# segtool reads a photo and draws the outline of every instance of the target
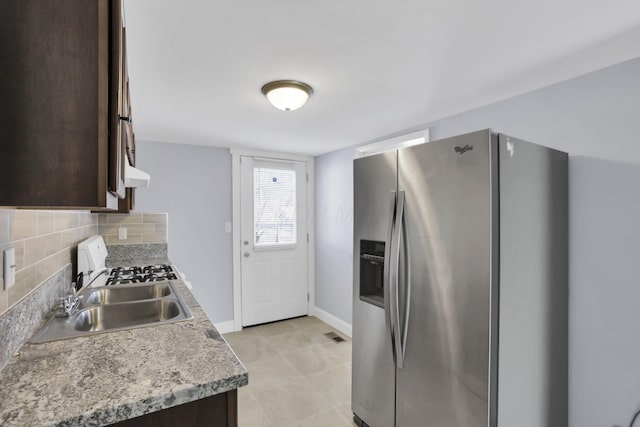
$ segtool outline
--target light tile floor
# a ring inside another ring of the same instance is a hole
[[[262,426],[279,427],[350,427],[354,426],[350,407],[351,391],[351,339],[314,317],[302,317],[284,321],[247,328],[240,332],[225,334],[225,338],[249,371],[249,385],[238,390],[238,414],[240,427],[258,427]],[[338,344],[325,336],[326,332],[334,332],[346,340]]]

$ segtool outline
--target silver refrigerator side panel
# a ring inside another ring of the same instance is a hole
[[[566,427],[568,423],[568,160],[567,154],[499,134],[500,188],[500,308],[498,402],[498,427]]]
[[[352,362],[352,412],[371,427],[393,427],[395,423],[395,370],[391,340],[385,321],[385,312],[383,308],[360,299],[360,243],[361,239],[385,242],[387,251],[389,247],[388,237],[389,225],[391,219],[390,208],[393,195],[397,188],[397,154],[396,151],[354,160],[354,271]]]
[[[404,369],[397,369],[396,422],[397,427],[487,427],[490,415],[490,335],[492,250],[491,246],[492,226],[491,205],[492,201],[491,132],[487,130],[399,150],[399,191],[405,191],[406,199],[408,249],[410,264],[410,306]]]

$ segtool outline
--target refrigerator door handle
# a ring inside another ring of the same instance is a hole
[[[405,191],[399,191],[397,195],[394,233],[395,241],[395,246],[392,246],[392,262],[394,266],[393,271],[395,277],[391,281],[392,286],[390,291],[392,300],[390,305],[393,307],[392,312],[392,322],[394,326],[394,346],[396,354],[396,367],[402,370],[404,367],[404,349],[402,343],[402,334],[400,330],[399,284],[399,275],[401,248],[400,241],[401,240],[404,221]]]
[[[406,347],[408,332],[410,308],[411,306],[411,259],[409,251],[410,246],[408,241],[409,235],[407,228],[407,221],[405,207],[405,192],[401,190],[399,199],[400,211],[400,219],[398,222],[401,228],[399,236],[402,240],[402,245],[398,242],[400,249],[404,255],[404,263],[403,267],[404,273],[402,287],[405,293],[404,304],[405,302],[402,328],[398,325],[398,333],[401,337],[400,352],[401,365],[403,366],[406,352]]]
[[[391,343],[394,365],[396,362],[396,350],[394,340],[394,336],[396,335],[395,326],[393,319],[394,315],[393,311],[392,296],[393,281],[397,276],[392,267],[395,265],[392,259],[392,255],[395,241],[396,217],[396,208],[397,196],[396,191],[391,191],[391,197],[388,232],[387,236],[383,271],[384,271],[383,283],[385,322]]]

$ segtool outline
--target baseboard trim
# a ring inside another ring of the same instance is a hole
[[[234,323],[233,319],[228,321],[214,323],[214,325],[220,334],[224,334],[232,332],[234,332]]]
[[[352,336],[352,325],[325,311],[317,307],[312,307],[309,314],[316,317],[351,338]],[[230,320],[228,321],[213,323],[219,333],[224,334],[234,332],[236,332],[234,320]]]
[[[351,338],[352,336],[352,325],[337,317],[315,306],[313,306],[310,315],[314,316],[338,330],[346,335]]]

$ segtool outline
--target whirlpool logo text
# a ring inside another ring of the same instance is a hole
[[[466,144],[468,145],[460,146],[455,146],[455,152],[461,154],[463,154],[467,152],[473,150],[473,146]]]

